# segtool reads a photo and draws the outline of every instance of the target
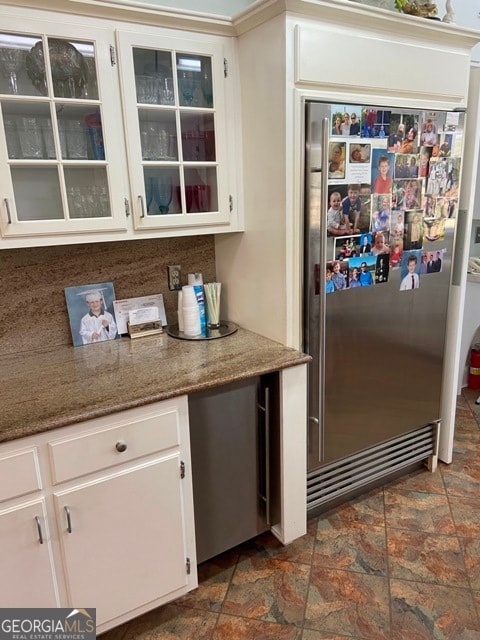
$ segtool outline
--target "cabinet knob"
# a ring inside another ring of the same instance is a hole
[[[118,452],[125,452],[127,448],[127,443],[123,441],[120,441],[116,443],[115,447]]]

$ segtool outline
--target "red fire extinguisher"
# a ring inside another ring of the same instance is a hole
[[[475,343],[472,348],[470,354],[470,363],[469,370],[468,387],[471,389],[480,389],[480,343]]]

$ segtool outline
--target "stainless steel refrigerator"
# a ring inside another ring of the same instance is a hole
[[[438,435],[445,335],[463,138],[464,113],[446,112],[346,103],[305,102],[305,143],[304,350],[313,356],[309,377],[308,510],[325,507],[422,461],[434,461]]]

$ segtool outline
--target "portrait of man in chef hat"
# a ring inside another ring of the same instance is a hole
[[[89,285],[81,287],[66,287],[65,292],[73,341],[75,346],[97,343],[117,338],[117,327],[113,312],[109,311],[115,298],[112,283],[103,283],[95,285]]]

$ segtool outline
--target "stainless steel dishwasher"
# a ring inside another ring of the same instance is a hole
[[[277,375],[273,374],[251,378],[189,395],[189,411],[197,559],[200,563],[269,529],[269,525],[276,512],[278,482],[274,481],[278,472],[277,458],[278,444],[274,426],[278,417],[274,400],[277,396]]]

